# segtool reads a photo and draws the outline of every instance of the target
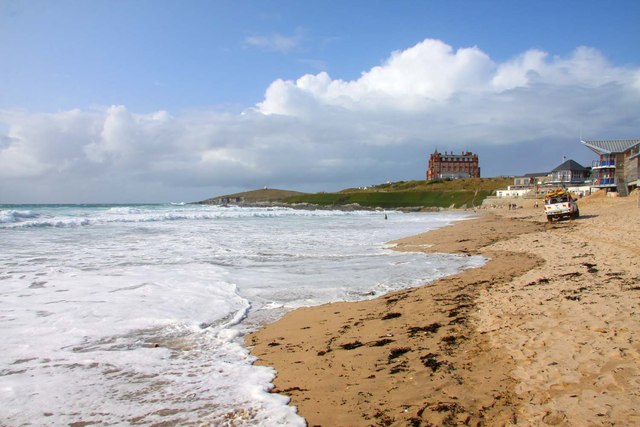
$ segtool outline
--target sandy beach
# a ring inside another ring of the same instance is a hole
[[[352,303],[339,303],[300,309],[246,337],[247,344],[260,363],[277,369],[273,392],[287,395],[310,426],[549,425],[579,426],[640,425],[640,213],[636,194],[626,198],[605,197],[603,193],[579,200],[581,217],[576,220],[547,223],[541,208],[533,208],[533,201],[525,201],[520,210],[494,209],[479,211],[476,219],[458,222],[451,226],[394,242],[399,250],[482,255],[489,260],[484,266],[438,280],[421,287],[389,294],[374,300]]]

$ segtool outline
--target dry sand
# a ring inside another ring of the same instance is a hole
[[[640,213],[636,197],[612,198],[597,195],[580,200],[581,219],[547,224],[541,209],[534,209],[531,202],[517,210],[500,209],[482,212],[477,219],[459,222],[445,228],[398,241],[398,250],[479,254],[491,259],[484,266],[441,279],[419,288],[397,292],[375,300],[352,303],[338,303],[297,310],[245,338],[259,364],[273,366],[277,371],[273,391],[287,395],[310,426],[547,425],[587,426],[610,425],[640,425]]]

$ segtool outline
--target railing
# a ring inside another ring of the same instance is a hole
[[[616,186],[616,179],[614,178],[601,178],[595,180],[595,187],[603,187]]]
[[[592,168],[594,168],[615,167],[615,160],[611,159],[612,160],[596,160],[592,161]]]

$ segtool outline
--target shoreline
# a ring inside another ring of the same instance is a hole
[[[276,368],[273,392],[287,395],[310,425],[426,425],[430,424],[513,425],[522,423],[568,425],[601,425],[638,420],[640,378],[634,366],[640,351],[640,345],[628,345],[618,364],[604,358],[610,354],[600,350],[601,363],[593,359],[589,345],[594,333],[602,338],[604,329],[588,326],[602,319],[593,315],[593,304],[585,303],[590,285],[584,280],[597,273],[584,273],[586,263],[599,272],[604,261],[589,249],[589,233],[582,237],[586,227],[610,225],[611,203],[622,208],[631,216],[616,223],[624,227],[639,216],[633,197],[615,200],[599,197],[580,204],[583,217],[577,221],[547,224],[540,210],[485,211],[476,219],[459,221],[447,227],[396,241],[397,249],[484,255],[491,260],[479,268],[466,270],[416,288],[396,292],[371,300],[298,309],[244,338],[258,364]],[[640,277],[640,268],[633,258],[639,250],[637,240],[626,246],[628,253],[621,261],[630,263],[629,268],[606,272],[604,278],[628,284],[612,297],[600,294],[598,307],[607,307],[625,321],[625,333],[599,345],[618,348],[640,331],[639,322],[625,312],[638,308],[630,297],[640,295],[629,283]],[[598,378],[607,393],[581,393],[569,386],[592,390],[579,380],[595,367],[614,370]],[[557,333],[559,326],[568,328],[582,321],[588,323],[578,341],[574,332]],[[605,410],[597,406],[619,398],[615,391],[625,396],[623,408]],[[561,242],[577,236],[580,255],[563,248]],[[575,355],[553,346],[569,345],[585,359],[577,363]],[[573,304],[585,310],[583,318],[573,319]],[[575,287],[578,277],[580,294],[569,294]],[[550,269],[559,268],[559,274],[550,274]],[[624,379],[614,369],[624,370]]]

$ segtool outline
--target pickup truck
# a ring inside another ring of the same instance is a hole
[[[544,210],[548,221],[550,222],[555,219],[570,218],[575,218],[579,217],[579,209],[576,201],[567,190],[556,190],[545,195],[545,199]]]

